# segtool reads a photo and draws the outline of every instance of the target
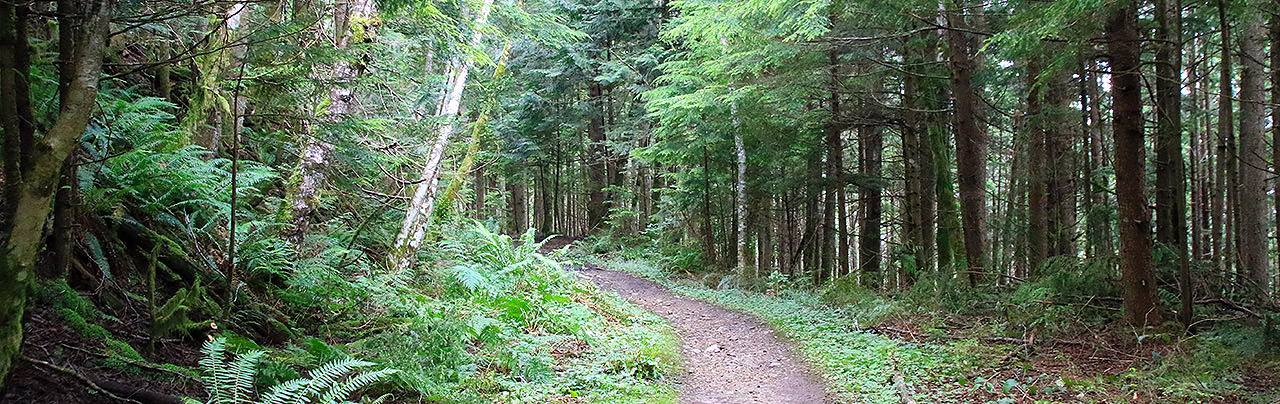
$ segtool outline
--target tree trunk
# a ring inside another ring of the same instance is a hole
[[[1096,257],[1113,255],[1116,251],[1113,242],[1112,221],[1108,218],[1111,207],[1109,192],[1109,178],[1102,169],[1109,165],[1104,137],[1104,123],[1102,117],[1102,97],[1097,74],[1089,74],[1085,89],[1088,93],[1090,124],[1088,128],[1089,144],[1089,158],[1092,167],[1089,176],[1091,204],[1095,207],[1088,212],[1087,222],[1095,240],[1094,249]],[[1098,64],[1091,60],[1088,66],[1098,70]]]
[[[736,163],[735,211],[736,215],[735,243],[737,254],[737,271],[745,271],[748,266],[746,249],[747,241],[747,219],[746,176],[747,163],[745,147],[737,111],[738,107],[736,101],[731,104],[731,115],[733,123]]]
[[[443,102],[441,114],[446,121],[439,129],[426,163],[421,171],[420,182],[415,192],[390,256],[393,270],[398,272],[406,270],[412,264],[427,230],[435,205],[435,194],[437,190],[441,164],[445,148],[453,134],[458,130],[456,119],[461,106],[462,97],[470,67],[470,62],[464,55],[454,58],[452,84]],[[479,47],[482,37],[481,27],[487,23],[493,0],[485,0],[477,12],[474,25],[475,29],[469,43],[472,48]]]
[[[811,150],[807,151],[805,179],[807,183],[805,195],[804,208],[803,229],[800,235],[798,247],[802,250],[801,259],[803,270],[808,271],[815,280],[817,276],[816,272],[821,270],[817,262],[820,252],[820,244],[813,241],[819,232],[818,225],[821,220],[821,211],[819,206],[821,190],[820,184],[821,170],[821,157],[819,145],[813,145]]]
[[[528,231],[527,192],[527,182],[522,174],[517,173],[508,177],[507,182],[507,191],[510,199],[508,203],[511,209],[510,220],[511,235],[516,238]]]
[[[1115,160],[1115,169],[1117,182],[1116,189],[1120,219],[1121,247],[1121,264],[1124,294],[1124,314],[1126,321],[1135,326],[1160,325],[1161,314],[1157,306],[1155,278],[1151,263],[1151,228],[1144,187],[1144,144],[1140,74],[1140,39],[1138,34],[1136,5],[1130,0],[1111,16],[1106,25],[1106,36],[1111,63],[1113,106],[1113,134],[1116,156],[1126,156]]]
[[[1156,147],[1156,240],[1174,252],[1173,262],[1176,266],[1180,285],[1181,305],[1178,318],[1186,326],[1190,326],[1192,321],[1192,293],[1186,235],[1186,193],[1185,170],[1182,153],[1181,80],[1182,53],[1181,18],[1181,0],[1155,0],[1157,26],[1156,34],[1156,108],[1157,124]]]
[[[1073,180],[1075,173],[1074,154],[1071,147],[1076,139],[1071,123],[1071,98],[1069,89],[1070,71],[1056,66],[1050,73],[1046,85],[1046,108],[1042,120],[1045,132],[1045,150],[1048,157],[1045,161],[1050,164],[1045,173],[1048,206],[1049,256],[1072,256],[1076,254],[1074,242],[1075,238],[1075,188]],[[1064,48],[1055,44],[1047,44],[1046,48],[1057,54],[1068,52]]]
[[[27,159],[30,163],[18,172],[5,172],[6,186],[12,186],[14,199],[6,198],[4,217],[9,218],[6,228],[0,229],[6,235],[0,257],[0,389],[13,367],[13,362],[19,355],[23,334],[22,321],[28,292],[35,280],[35,259],[40,249],[44,225],[50,213],[58,177],[65,160],[75,147],[93,115],[113,2],[101,1],[76,4],[76,10],[59,9],[59,15],[82,15],[67,27],[81,26],[74,29],[77,36],[69,63],[72,76],[63,78],[67,83],[64,102],[53,126],[41,137],[33,142],[31,152]],[[15,119],[9,115],[18,111],[14,103],[29,102],[18,98],[12,93],[5,93],[0,111],[6,122]],[[9,36],[14,23],[10,14],[12,7],[0,7],[0,28]],[[5,156],[11,155],[8,150],[17,146],[9,134],[13,133],[6,125]],[[0,80],[12,80],[16,77],[6,72]]]
[[[1264,225],[1269,207],[1264,202],[1267,198],[1268,163],[1263,155],[1265,147],[1263,138],[1265,114],[1265,78],[1263,45],[1266,35],[1266,29],[1262,13],[1247,13],[1239,40],[1243,68],[1240,87],[1239,171],[1240,177],[1237,198],[1239,206],[1236,218],[1240,234],[1239,249],[1241,269],[1253,285],[1255,296],[1264,297],[1268,288],[1270,264],[1267,254],[1267,231]]]
[[[828,50],[828,67],[829,72],[828,105],[830,117],[825,129],[826,166],[825,171],[825,196],[823,212],[823,236],[822,240],[823,254],[817,280],[818,285],[826,282],[837,269],[836,239],[840,236],[836,227],[836,205],[839,198],[837,194],[843,191],[843,147],[841,139],[843,128],[839,122],[841,118],[841,101],[839,95],[839,63],[837,51],[834,47]]]
[[[1226,0],[1218,0],[1218,10],[1221,38],[1220,81],[1218,124],[1220,140],[1218,148],[1221,170],[1224,201],[1222,205],[1222,251],[1221,256],[1222,266],[1221,271],[1225,274],[1233,272],[1238,266],[1236,259],[1239,236],[1238,229],[1235,225],[1238,209],[1238,190],[1239,180],[1238,171],[1239,157],[1236,146],[1233,109],[1231,52],[1230,51],[1231,35],[1230,22],[1226,17]]]
[[[881,253],[882,190],[878,185],[861,188],[861,197],[863,213],[859,237],[859,259],[862,284],[873,291],[880,287],[881,276]],[[859,128],[859,136],[864,152],[863,160],[859,165],[862,170],[862,174],[868,178],[882,178],[883,130],[879,127],[865,126]]]
[[[1280,15],[1272,14],[1269,22],[1270,26],[1270,58],[1271,104],[1272,140],[1272,168],[1274,172],[1280,173]],[[1274,196],[1275,219],[1278,226],[1280,226],[1280,186]],[[1280,268],[1278,268],[1275,286],[1272,290],[1273,295],[1280,292]],[[1277,241],[1277,250],[1280,251],[1280,227],[1276,228]],[[1280,9],[1280,0],[1273,1],[1273,9]],[[1277,264],[1280,264],[1280,259],[1277,259]]]
[[[1039,56],[1035,56],[1028,62],[1027,71],[1028,89],[1026,119],[1023,126],[1029,135],[1028,160],[1028,220],[1027,225],[1028,263],[1030,271],[1037,272],[1041,264],[1049,255],[1048,185],[1046,180],[1048,152],[1042,98],[1043,83],[1039,81],[1042,71],[1042,62]]]
[[[969,286],[975,286],[981,281],[986,268],[985,253],[987,248],[986,231],[986,135],[978,126],[976,93],[972,83],[973,66],[972,55],[974,51],[970,40],[963,31],[953,29],[947,31],[954,114],[957,176],[959,187],[963,236]],[[959,1],[947,14],[949,24],[954,27],[963,28],[967,27],[963,13],[964,1]]]
[[[774,267],[774,247],[772,234],[773,212],[773,197],[766,191],[759,191],[755,199],[758,204],[756,218],[753,224],[756,232],[757,273],[763,273],[768,274]]]
[[[608,212],[606,204],[606,195],[604,189],[608,176],[607,160],[608,156],[604,127],[603,111],[601,107],[603,94],[602,86],[593,80],[588,86],[591,109],[591,116],[587,129],[588,140],[587,185],[589,200],[587,206],[587,226],[590,232],[602,228]]]
[[[329,164],[329,155],[335,148],[329,143],[313,133],[313,126],[308,122],[304,122],[302,133],[307,137],[300,158],[298,172],[299,181],[296,190],[290,198],[290,207],[292,211],[292,237],[301,241],[308,231],[316,210],[320,203],[320,193],[326,179],[325,170]],[[353,90],[350,81],[354,80],[358,73],[347,60],[340,60],[334,65],[332,73],[337,83],[328,93],[329,105],[326,111],[327,121],[336,122],[349,113],[354,100]],[[337,50],[346,49],[349,41],[348,22],[354,19],[373,15],[376,11],[372,0],[357,0],[351,3],[344,3],[334,10],[334,45]],[[314,19],[311,1],[294,1],[294,12],[295,24],[310,26]]]
[[[711,198],[711,187],[709,153],[705,145],[703,148],[703,200],[702,213],[703,249],[704,259],[709,267],[718,268],[718,262],[715,245],[715,232],[712,221]]]

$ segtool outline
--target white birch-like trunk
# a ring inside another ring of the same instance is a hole
[[[739,271],[746,271],[748,266],[746,252],[746,214],[747,210],[746,203],[746,153],[738,116],[738,103],[734,100],[730,106],[734,136],[737,167],[735,212],[737,224],[735,234],[735,239],[737,255],[737,266]],[[726,38],[722,37],[720,41],[722,46],[727,50],[728,46]],[[753,275],[759,276],[758,271]]]
[[[320,190],[325,180],[324,167],[328,165],[328,156],[334,149],[332,145],[316,136],[309,136],[300,157],[298,191],[291,199],[291,206],[294,217],[293,225],[298,237],[304,235],[310,221],[310,216],[319,203]],[[353,89],[347,84],[355,78],[358,72],[354,70],[349,62],[342,60],[334,65],[332,73],[336,83],[329,91],[329,104],[326,114],[326,119],[332,122],[340,120],[349,113],[354,100]],[[343,6],[334,16],[336,34],[334,45],[336,49],[345,49],[349,42],[349,22],[353,20],[361,21],[377,12],[373,0],[356,0]],[[304,133],[312,135],[312,128],[309,122],[303,121]]]
[[[730,105],[734,134],[735,147],[737,162],[736,203],[735,207],[737,222],[736,234],[737,254],[737,264],[740,270],[745,271],[748,265],[746,251],[746,211],[746,154],[743,137],[740,128],[740,122],[737,116],[737,103],[735,102]],[[754,275],[759,276],[758,272]]]
[[[458,124],[454,119],[460,110],[462,97],[471,63],[463,56],[458,56],[453,63],[453,72],[446,81],[451,85],[438,114],[446,119],[440,127],[426,163],[422,169],[418,186],[412,198],[400,231],[394,244],[391,259],[392,270],[405,271],[412,263],[425,236],[434,208],[441,163],[445,149],[450,139],[457,130]],[[480,29],[486,23],[494,0],[485,0],[477,13],[473,33],[469,43],[472,48],[479,47],[482,37]]]

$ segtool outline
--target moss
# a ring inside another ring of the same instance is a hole
[[[65,281],[46,282],[36,288],[35,293],[36,299],[50,306],[54,313],[58,315],[68,327],[88,340],[102,341],[107,346],[105,352],[110,355],[115,355],[134,360],[142,360],[142,356],[129,344],[114,338],[113,333],[92,321],[109,318],[96,308],[93,303],[73,290]]]

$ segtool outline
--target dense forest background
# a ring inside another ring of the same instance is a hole
[[[1280,268],[1280,2],[1269,0],[850,1],[830,0],[332,0],[254,1],[4,0],[0,2],[0,116],[3,120],[0,276],[0,372],[6,401],[40,399],[59,379],[110,395],[120,380],[170,395],[199,396],[197,349],[207,338],[205,370],[232,366],[247,349],[273,352],[259,370],[240,364],[264,386],[301,376],[297,369],[338,364],[330,373],[354,375],[333,391],[409,392],[436,403],[567,397],[592,390],[600,403],[639,400],[665,390],[657,348],[670,338],[633,307],[570,280],[537,249],[548,236],[577,240],[579,262],[591,255],[639,259],[718,289],[811,291],[837,307],[877,301],[899,314],[877,331],[912,338],[1012,338],[1026,343],[986,361],[1032,360],[1038,334],[1054,349],[1101,342],[1145,374],[1098,381],[1101,400],[1153,400],[1274,398],[1275,368]],[[94,360],[114,380],[87,378],[67,364]],[[566,373],[563,353],[576,348],[599,356],[571,356],[585,373]],[[1185,385],[1162,380],[1172,366],[1196,375]],[[203,384],[212,391],[241,388],[226,375]],[[87,400],[81,391],[49,401]]]

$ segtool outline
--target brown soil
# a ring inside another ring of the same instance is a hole
[[[680,382],[680,403],[687,404],[789,403],[806,404],[834,402],[826,392],[825,385],[798,355],[765,324],[753,316],[706,303],[677,296],[657,284],[625,273],[591,268],[579,272],[603,289],[615,292],[625,299],[666,319],[676,330],[683,344],[682,353],[686,360],[684,376]]]

